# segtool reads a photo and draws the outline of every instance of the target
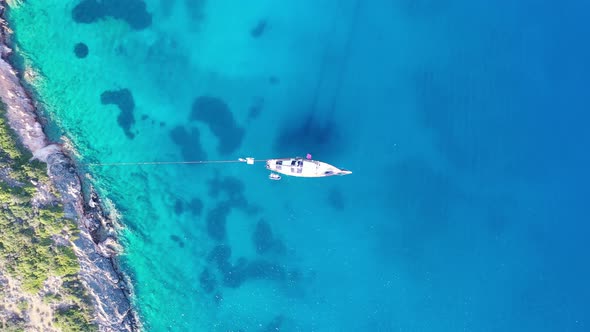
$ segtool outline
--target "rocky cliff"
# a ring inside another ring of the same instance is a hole
[[[0,0],[0,98],[5,105],[8,123],[15,132],[23,145],[30,150],[35,158],[47,163],[49,177],[61,196],[66,216],[76,221],[80,231],[79,237],[74,241],[75,252],[80,264],[80,276],[91,297],[95,310],[95,320],[101,331],[139,331],[138,319],[130,303],[131,289],[125,276],[118,268],[116,257],[119,251],[116,234],[113,224],[104,213],[95,193],[91,193],[85,202],[82,192],[81,180],[77,173],[74,163],[62,146],[50,143],[38,120],[32,99],[22,85],[16,72],[8,60],[11,53],[10,42],[11,31],[4,19],[6,1]]]

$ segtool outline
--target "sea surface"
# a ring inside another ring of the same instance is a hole
[[[121,261],[133,280],[136,305],[147,331],[590,331],[589,203],[590,187],[588,142],[590,53],[589,1],[427,0],[302,0],[298,1],[162,0],[25,0],[8,12],[18,52],[13,59],[35,91],[51,137],[74,146],[81,170],[120,216],[125,253]],[[263,164],[92,166],[87,163],[213,160],[305,156],[308,152],[315,158],[353,171],[353,175],[320,179],[286,178],[271,182]]]

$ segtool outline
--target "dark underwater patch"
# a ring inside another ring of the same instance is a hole
[[[213,248],[207,257],[207,261],[210,263],[214,263],[219,270],[225,270],[225,267],[229,264],[229,260],[231,256],[231,247],[227,245],[223,244],[219,244]]]
[[[295,121],[289,121],[279,133],[274,142],[274,151],[282,155],[300,155],[309,151],[325,156],[326,155],[332,154],[336,151],[341,150],[342,143],[339,136],[339,128],[331,121],[325,121],[321,122],[315,121],[314,113],[310,113]]]
[[[89,50],[87,45],[83,43],[79,42],[81,43],[77,43],[74,48],[74,52],[77,58],[85,58],[89,54]]]
[[[246,273],[246,279],[258,279],[271,280],[282,281],[286,279],[287,273],[281,265],[276,263],[263,260],[253,260],[247,264]]]
[[[267,21],[263,19],[262,19],[257,22],[257,23],[250,31],[250,33],[251,37],[256,38],[258,38],[262,36],[266,30],[267,26]]]
[[[284,321],[284,316],[280,315],[278,315],[272,319],[268,324],[264,326],[261,332],[272,332],[281,331],[282,326]]]
[[[184,242],[179,236],[175,235],[170,235],[170,239],[175,242],[182,248],[185,246]]]
[[[303,275],[301,271],[296,269],[295,269],[287,271],[287,275],[286,275],[288,283],[293,284],[299,282],[303,279]]]
[[[217,305],[219,305],[223,300],[223,296],[221,292],[217,292],[213,297],[214,300]]]
[[[135,106],[133,97],[131,91],[128,89],[122,89],[118,90],[114,90],[104,91],[101,95],[101,104],[106,105],[112,104],[117,106],[120,110],[119,116],[117,118],[118,124],[124,131],[128,138],[133,139],[135,135],[131,132],[131,128],[135,122],[133,111]]]
[[[192,107],[191,120],[195,120],[206,124],[219,141],[218,148],[218,152],[222,154],[228,154],[234,152],[241,144],[245,132],[244,129],[238,126],[234,118],[232,113],[226,103],[221,99],[214,97],[206,96],[202,96],[195,99]]]
[[[249,203],[244,194],[244,183],[237,178],[228,176],[222,177],[217,174],[214,178],[208,181],[209,189],[209,196],[215,198],[219,198],[222,200],[232,208],[236,208],[250,215],[254,215],[260,211],[260,207]]]
[[[246,277],[244,272],[248,261],[244,258],[239,258],[235,265],[229,264],[225,266],[224,265],[224,269],[219,269],[222,274],[223,278],[222,280],[225,287],[234,288],[238,288],[244,282]]]
[[[200,142],[200,133],[198,129],[194,128],[189,132],[183,126],[178,126],[170,131],[170,136],[173,142],[180,147],[182,155],[185,160],[207,160],[207,155],[203,149]]]
[[[266,221],[260,220],[257,224],[254,232],[252,238],[255,248],[258,254],[263,254],[270,250],[274,243],[274,239],[270,225]]]
[[[207,226],[207,230],[210,237],[218,241],[224,240],[226,232],[226,219],[232,208],[240,209],[249,214],[254,214],[258,212],[258,208],[254,206],[250,206],[244,195],[244,184],[238,179],[234,177],[221,177],[219,175],[208,181],[209,189],[209,195],[214,198],[219,198],[220,195],[225,195],[219,199],[221,202],[214,208],[208,212],[206,218]],[[198,205],[203,203],[194,203]]]
[[[279,253],[284,253],[285,247],[282,242],[275,238],[269,223],[263,220],[259,220],[252,235],[252,241],[257,253],[262,255],[270,252]]]
[[[250,261],[242,257],[238,259],[235,264],[230,263],[231,253],[231,248],[227,245],[222,244],[215,247],[209,254],[207,258],[208,262],[213,264],[221,274],[222,278],[222,283],[225,287],[236,288],[240,286],[245,282],[249,280],[260,280],[287,281],[285,280],[297,281],[298,273],[287,272],[283,266],[277,263],[258,259]]]
[[[226,236],[226,220],[231,210],[230,206],[226,204],[222,203],[217,206],[208,212],[206,219],[207,229],[208,235],[213,239],[217,241],[223,241]]]
[[[250,107],[248,113],[248,120],[252,120],[258,118],[262,111],[264,106],[264,98],[260,97],[259,97],[255,99],[253,103]]]
[[[190,16],[190,18],[194,21],[201,21],[204,17],[203,8],[206,2],[206,0],[185,0],[185,7],[186,11]]]
[[[328,193],[327,197],[327,201],[330,206],[336,210],[340,210],[338,211],[344,210],[345,206],[345,199],[341,189],[337,187],[332,187]]]
[[[245,200],[244,191],[245,186],[242,181],[235,177],[227,176],[221,177],[217,175],[216,177],[208,181],[209,190],[208,192],[210,197],[217,198],[221,195],[225,194],[227,200],[236,206],[241,206]]]
[[[180,199],[176,199],[175,203],[174,204],[174,210],[175,214],[179,215],[181,214],[186,210],[194,215],[198,215],[197,216],[201,215],[203,207],[203,204],[201,200],[197,198],[193,198],[192,200],[187,203],[184,202]]]
[[[179,215],[183,213],[184,209],[184,205],[182,201],[179,199],[178,198],[175,202],[174,206],[174,210],[175,214]]]
[[[193,198],[188,204],[188,208],[191,213],[195,215],[199,216],[202,214],[203,204],[202,200],[201,200],[198,198]]]
[[[262,280],[285,281],[287,274],[285,270],[281,265],[263,260],[256,260],[248,262],[245,258],[240,258],[235,265],[231,266],[228,271],[223,271],[223,285],[230,288],[238,288],[245,282],[249,280]]]
[[[83,0],[72,9],[72,17],[75,22],[87,24],[92,23],[107,17],[124,20],[132,29],[141,30],[150,26],[152,22],[152,18],[151,14],[147,12],[145,3],[141,0]]]
[[[199,277],[199,282],[202,290],[206,293],[212,293],[215,289],[217,284],[214,276],[206,267],[201,273]]]

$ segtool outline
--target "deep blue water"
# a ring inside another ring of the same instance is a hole
[[[353,170],[353,174],[342,178],[268,181],[263,167],[249,168],[245,165],[140,167],[87,169],[96,185],[117,207],[127,228],[122,235],[127,248],[124,263],[135,283],[137,305],[148,330],[265,331],[582,331],[590,330],[588,225],[589,163],[588,145],[590,46],[587,42],[590,4],[584,1],[540,2],[529,1],[401,0],[391,1],[329,0],[282,3],[260,0],[246,3],[226,1],[73,1],[49,9],[40,0],[31,0],[11,13],[18,44],[44,78],[37,91],[59,132],[71,138],[85,162],[226,159],[313,154],[314,158]],[[73,52],[78,42],[87,43],[87,54]],[[45,41],[34,29],[50,29]]]

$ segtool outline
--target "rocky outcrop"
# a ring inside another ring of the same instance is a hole
[[[80,264],[81,276],[85,285],[95,302],[96,319],[103,331],[133,331],[138,330],[138,322],[130,303],[131,288],[125,276],[118,268],[116,257],[120,251],[116,242],[116,234],[113,223],[105,214],[102,209],[96,193],[91,192],[88,202],[83,201],[81,188],[81,184],[75,168],[70,158],[61,151],[50,154],[47,158],[48,173],[52,181],[61,195],[66,215],[73,215],[77,219],[80,230],[80,236],[74,242],[74,247]]]
[[[72,160],[60,145],[50,144],[37,118],[32,100],[21,84],[16,72],[7,60],[11,52],[9,40],[10,31],[4,19],[0,17],[0,97],[5,105],[9,125],[13,128],[22,144],[33,153],[33,157],[46,162],[48,166],[48,175],[59,192],[64,205],[66,216],[76,220],[80,231],[79,237],[73,242],[80,266],[80,276],[88,291],[95,307],[95,320],[101,331],[136,331],[140,329],[138,320],[130,301],[131,292],[130,284],[123,273],[118,268],[117,255],[120,251],[115,230],[112,223],[102,210],[96,194],[91,192],[88,200],[84,200],[80,178]],[[5,0],[0,0],[0,16],[3,16],[6,5]]]

